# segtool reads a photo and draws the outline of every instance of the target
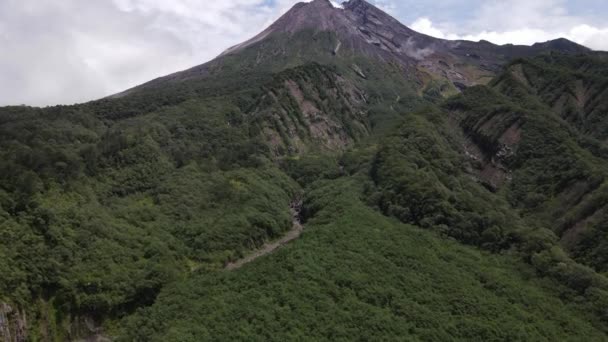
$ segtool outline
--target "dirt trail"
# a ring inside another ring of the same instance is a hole
[[[296,239],[302,234],[304,228],[300,221],[299,217],[302,204],[301,199],[291,204],[292,221],[293,223],[292,228],[280,239],[265,244],[259,249],[239,260],[229,263],[225,266],[225,270],[231,271],[232,270],[238,269],[247,264],[263,256],[270,254],[279,248]]]

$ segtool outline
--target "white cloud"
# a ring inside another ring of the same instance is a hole
[[[597,27],[589,25],[584,18],[568,14],[565,0],[490,0],[484,2],[471,18],[458,24],[452,23],[442,23],[438,25],[426,17],[419,18],[411,24],[411,28],[431,36],[446,39],[459,39],[476,41],[485,40],[498,44],[508,44],[508,43],[529,45],[563,37],[596,50],[608,50],[608,27]]]
[[[393,0],[375,0],[373,4],[385,12],[394,15],[397,11],[397,6]]]
[[[235,0],[213,1],[191,0],[109,0],[99,1],[63,0],[0,0],[0,44],[4,52],[0,55],[0,105],[18,104],[47,105],[81,102],[106,96],[158,77],[208,61],[229,47],[252,37],[294,4],[298,0],[276,0],[270,7],[265,0]]]
[[[340,2],[331,0],[330,2],[334,8],[337,8],[342,9],[343,7],[341,3]]]
[[[418,32],[434,37],[444,39],[449,39],[447,35],[438,28],[433,26],[432,22],[429,18],[423,17],[419,18],[410,25],[410,28]]]
[[[579,25],[572,28],[567,36],[571,39],[594,49],[599,50],[608,51],[608,27],[602,28],[598,28],[583,24],[584,25]]]
[[[579,25],[575,25],[570,28],[555,28],[554,30],[537,28],[524,27],[516,29],[501,31],[483,31],[475,33],[463,34],[458,34],[446,32],[435,26],[431,20],[427,18],[419,18],[410,25],[413,30],[438,38],[455,40],[458,39],[475,41],[486,40],[496,44],[517,44],[530,45],[539,42],[543,42],[558,38],[565,38],[583,45],[595,50],[608,50],[608,27],[604,28],[593,27],[585,24]]]

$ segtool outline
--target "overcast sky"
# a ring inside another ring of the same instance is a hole
[[[113,94],[157,77],[206,62],[227,48],[255,35],[295,4],[297,0],[24,0],[0,0],[0,105],[26,104],[31,105],[69,104],[91,100]],[[608,0],[370,0],[413,29],[441,38],[478,40],[485,39],[501,44],[508,43],[530,44],[560,37],[565,37],[598,50],[608,50]]]

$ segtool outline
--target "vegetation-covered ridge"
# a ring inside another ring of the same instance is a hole
[[[554,282],[538,278],[533,269],[509,255],[499,255],[480,251],[440,237],[434,233],[387,218],[365,204],[360,197],[368,176],[360,176],[319,180],[310,186],[305,199],[306,229],[301,238],[272,255],[245,266],[237,272],[197,273],[185,281],[166,288],[153,306],[142,310],[128,319],[119,334],[124,341],[195,341],[222,338],[239,341],[332,340],[417,340],[426,341],[451,340],[605,340],[606,334],[594,325],[594,314],[579,309],[577,304],[563,302],[553,288]]]
[[[298,196],[299,186],[264,157],[270,153],[261,139],[249,137],[247,130],[229,121],[239,109],[224,102],[191,100],[178,106],[162,108],[155,112],[117,121],[108,121],[83,107],[52,108],[44,111],[24,108],[4,110],[1,139],[0,241],[0,296],[13,307],[27,309],[30,338],[66,340],[90,333],[85,324],[64,328],[69,323],[87,320],[102,321],[108,317],[119,317],[151,303],[164,285],[181,278],[196,269],[221,269],[224,263],[239,258],[246,252],[281,234],[292,226],[289,203]]]
[[[528,144],[537,133],[528,126],[522,126],[523,131],[530,129],[530,135],[523,133],[518,149],[503,156],[504,146],[495,152],[502,161],[487,160],[483,154],[475,155],[471,153],[472,137],[466,134],[466,118],[461,121],[462,127],[456,126],[448,108],[456,108],[456,102],[468,101],[472,106],[469,115],[475,116],[474,108],[479,105],[477,95],[482,94],[500,96],[491,89],[478,88],[467,91],[459,98],[450,100],[445,109],[425,108],[410,114],[401,127],[381,144],[371,166],[371,174],[374,184],[367,189],[367,200],[382,212],[407,223],[430,229],[445,236],[453,237],[462,242],[524,261],[536,269],[537,275],[553,281],[553,287],[566,302],[577,302],[582,309],[594,313],[596,325],[605,326],[607,322],[605,306],[608,296],[608,279],[572,259],[582,260],[575,253],[569,256],[549,220],[544,220],[544,212],[522,203],[519,194],[533,194],[541,188],[550,196],[576,183],[581,175],[571,173],[578,171],[568,167],[552,168],[552,173],[542,171],[548,183],[530,168],[552,167],[552,163],[565,163],[559,158],[568,158],[560,148],[554,155],[550,139],[544,140],[549,144],[541,162],[531,157],[521,167],[509,160],[527,152]],[[485,183],[489,173],[505,173],[504,188],[495,188]],[[509,112],[501,109],[492,113],[499,115]],[[507,127],[519,120],[509,119]],[[500,102],[489,101],[500,108]],[[542,202],[544,197],[537,195],[537,199]],[[566,206],[568,202],[562,201],[561,205]],[[535,145],[537,153],[542,151]]]
[[[314,168],[321,174],[341,174],[340,169],[307,157],[305,153],[337,153],[399,118],[398,109],[411,104],[405,100],[416,96],[399,74],[382,78],[386,66],[361,60],[359,67],[371,76],[353,78],[353,68],[307,64],[270,76],[260,73],[235,85],[231,78],[217,79],[211,84],[196,83],[114,99],[107,99],[80,105],[45,108],[9,107],[0,109],[0,235],[0,301],[12,307],[6,313],[13,332],[22,325],[30,339],[53,340],[73,339],[95,333],[100,323],[130,315],[134,310],[151,304],[165,285],[179,280],[196,270],[219,270],[227,263],[280,236],[293,225],[288,205],[301,193],[301,186],[279,168],[279,164],[299,182],[308,181],[298,176],[302,168]],[[403,101],[395,101],[395,92],[403,93]],[[272,142],[278,134],[282,139],[277,145]],[[22,319],[21,312],[27,312],[27,320]]]
[[[564,117],[562,112],[545,100],[546,96],[532,89],[522,75],[523,65],[542,65],[538,60],[550,63],[542,74],[551,79],[553,70],[561,69],[566,70],[572,65],[587,63],[587,68],[593,69],[595,61],[601,65],[601,60],[595,57],[550,55],[533,59],[514,62],[505,73],[493,81],[490,88],[475,88],[449,101],[446,107],[458,121],[468,138],[465,146],[478,165],[478,176],[494,190],[501,190],[514,208],[520,208],[521,213],[529,222],[549,228],[554,231],[560,240],[560,244],[575,258],[601,272],[606,272],[608,253],[605,243],[606,239],[605,218],[606,207],[605,184],[608,168],[605,151],[605,142],[594,137],[593,133]],[[600,95],[595,101],[600,104],[606,98]],[[567,82],[557,81],[549,84],[567,85]],[[597,73],[597,82],[602,74]],[[601,111],[593,115],[600,115]]]

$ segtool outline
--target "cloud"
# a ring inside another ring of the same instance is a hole
[[[412,38],[410,37],[406,42],[405,46],[401,47],[405,50],[404,51],[408,56],[418,60],[422,60],[424,59],[428,56],[433,54],[434,50],[433,49],[428,47],[426,48],[421,48],[423,49],[417,47],[416,44]]]
[[[579,25],[572,28],[569,33],[569,34],[565,36],[582,44],[597,50],[608,51],[608,27],[602,28],[598,28],[583,24],[584,25]]]
[[[485,40],[498,44],[508,44],[508,43],[529,45],[563,37],[596,50],[608,50],[608,26],[604,26],[600,23],[594,26],[588,22],[592,21],[587,17],[571,14],[568,8],[568,2],[564,0],[511,0],[507,1],[490,0],[482,3],[469,19],[458,22],[444,22],[436,24],[428,17],[421,17],[415,20],[410,26],[414,30],[436,37],[446,39],[460,39],[476,41]]]
[[[553,30],[523,27],[524,28],[502,31],[483,31],[476,33],[458,35],[460,34],[445,32],[441,29],[433,25],[432,21],[427,18],[419,18],[410,25],[413,30],[438,38],[453,40],[468,40],[473,41],[486,40],[498,44],[506,44],[510,43],[515,44],[531,45],[537,42],[542,42],[563,37],[596,50],[608,50],[608,28],[599,28],[590,26],[585,24],[572,26],[570,29],[564,28],[557,28]]]
[[[410,25],[410,28],[418,32],[437,38],[445,39],[449,39],[447,34],[444,33],[440,28],[434,27],[432,22],[429,18],[423,17],[419,18]]]
[[[236,0],[214,1],[186,0],[115,0],[93,1],[69,0],[1,0],[0,5],[0,43],[4,51],[0,56],[0,105],[26,104],[31,105],[48,105],[81,102],[103,97],[167,74],[206,62],[226,49],[255,35],[298,0]]]
[[[376,0],[372,3],[380,9],[389,14],[394,15],[397,13],[397,6],[393,0]]]
[[[337,8],[342,9],[343,7],[343,6],[339,1],[335,1],[331,0],[330,2],[334,8]]]

